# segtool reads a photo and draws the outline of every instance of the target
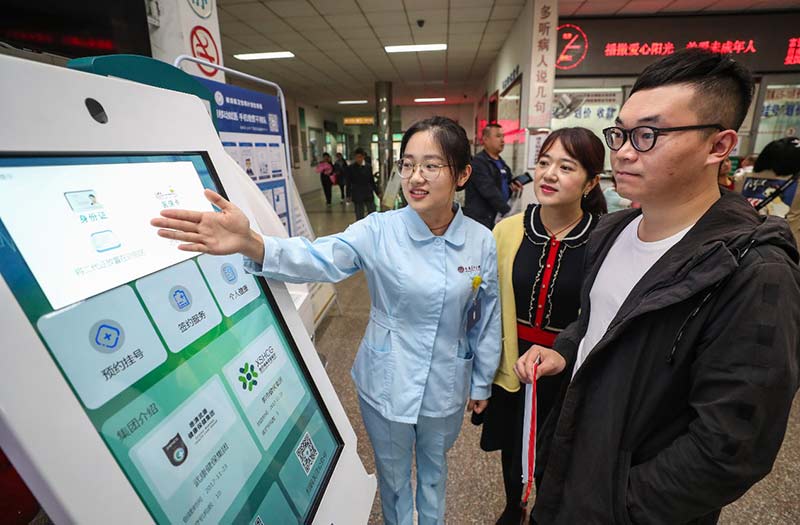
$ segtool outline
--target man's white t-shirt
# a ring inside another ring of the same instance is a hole
[[[641,214],[629,224],[618,236],[602,264],[590,292],[591,311],[587,331],[579,346],[575,366],[573,370],[573,377],[590,352],[602,338],[623,303],[633,288],[651,267],[673,246],[681,240],[693,225],[663,240],[652,242],[642,242],[638,236],[638,228],[642,218]]]

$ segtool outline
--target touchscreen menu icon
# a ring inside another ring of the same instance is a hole
[[[253,276],[245,272],[242,257],[238,255],[226,256],[219,256],[201,255],[197,260],[201,270],[207,281],[224,315],[230,317],[260,296],[259,288]]]
[[[93,325],[89,332],[90,344],[97,350],[104,353],[109,353],[114,352],[120,348],[124,341],[124,332],[122,326],[118,323],[112,320],[105,319],[98,322]]]
[[[222,320],[221,314],[194,261],[189,260],[145,277],[136,281],[136,287],[170,350],[177,353],[218,325]]]
[[[179,286],[174,286],[169,293],[169,299],[172,305],[177,311],[181,312],[189,309],[192,303],[189,291],[185,287]]]
[[[166,360],[166,352],[151,324],[130,286],[125,285],[67,308],[42,316],[36,324],[67,377],[86,406],[91,409],[96,409],[143,377]],[[111,313],[114,319],[107,317]]]

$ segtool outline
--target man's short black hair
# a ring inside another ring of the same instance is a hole
[[[631,94],[638,91],[679,84],[687,84],[695,89],[693,105],[701,121],[697,124],[711,124],[718,123],[727,129],[738,130],[746,115],[753,96],[754,86],[752,75],[748,69],[728,56],[698,48],[682,49],[658,61],[647,67],[638,78],[632,89]]]
[[[491,129],[493,128],[497,128],[502,129],[502,125],[495,123],[488,123],[483,129],[482,133],[482,137],[487,137],[489,134]]]
[[[366,157],[366,153],[364,149],[360,147],[356,149],[355,148],[354,155],[361,155],[365,157]]]

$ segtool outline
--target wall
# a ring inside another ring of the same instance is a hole
[[[521,79],[519,120],[521,129],[525,129],[528,117],[529,97],[529,84],[531,80],[531,69],[533,14],[534,0],[528,0],[519,17],[514,24],[495,61],[489,69],[483,84],[487,98],[484,104],[481,115],[476,115],[480,120],[488,117],[489,99],[496,91],[499,96],[504,91],[503,82],[518,68]],[[506,145],[502,155],[515,174],[522,173],[527,165],[526,160],[527,153],[525,132],[508,133],[514,130],[506,129]],[[482,149],[480,145],[476,145],[475,151]],[[512,85],[508,84],[506,90]]]
[[[484,83],[487,100],[485,107],[488,113],[488,98],[496,91],[503,93],[503,82],[518,65],[522,79],[523,85],[521,97],[521,122],[527,122],[528,94],[528,83],[530,82],[531,68],[533,12],[533,0],[529,0],[512,28],[495,61],[486,75]]]
[[[302,131],[306,131],[306,142],[310,135],[309,128],[316,128],[324,131],[323,121],[333,121],[337,123],[339,131],[348,132],[343,125],[341,114],[320,109],[287,93],[287,117],[290,125],[296,125],[298,130],[298,140],[302,140]],[[303,194],[321,189],[319,176],[311,165],[311,155],[310,146],[306,143],[307,157],[303,160],[303,145],[299,143],[299,168],[293,165],[293,176],[299,192]],[[299,112],[300,107],[304,108],[306,129],[300,129]],[[290,141],[294,138],[290,135]]]
[[[401,128],[403,132],[416,122],[434,116],[443,116],[448,117],[456,121],[465,129],[470,140],[474,137],[475,131],[475,108],[472,104],[452,105],[430,105],[408,106],[399,107],[400,111]]]

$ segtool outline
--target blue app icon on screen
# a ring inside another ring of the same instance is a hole
[[[232,284],[236,282],[238,278],[237,272],[236,271],[232,264],[228,263],[224,263],[221,268],[221,273],[223,278],[227,283]]]
[[[105,324],[101,324],[96,331],[95,342],[98,346],[113,350],[118,346],[120,338],[120,330],[116,327]]]
[[[177,312],[183,312],[189,309],[193,302],[192,296],[188,289],[181,285],[176,285],[170,289],[168,298],[171,305]]]
[[[173,299],[178,308],[182,310],[189,307],[191,303],[188,297],[186,292],[182,289],[177,289],[173,294]]]

